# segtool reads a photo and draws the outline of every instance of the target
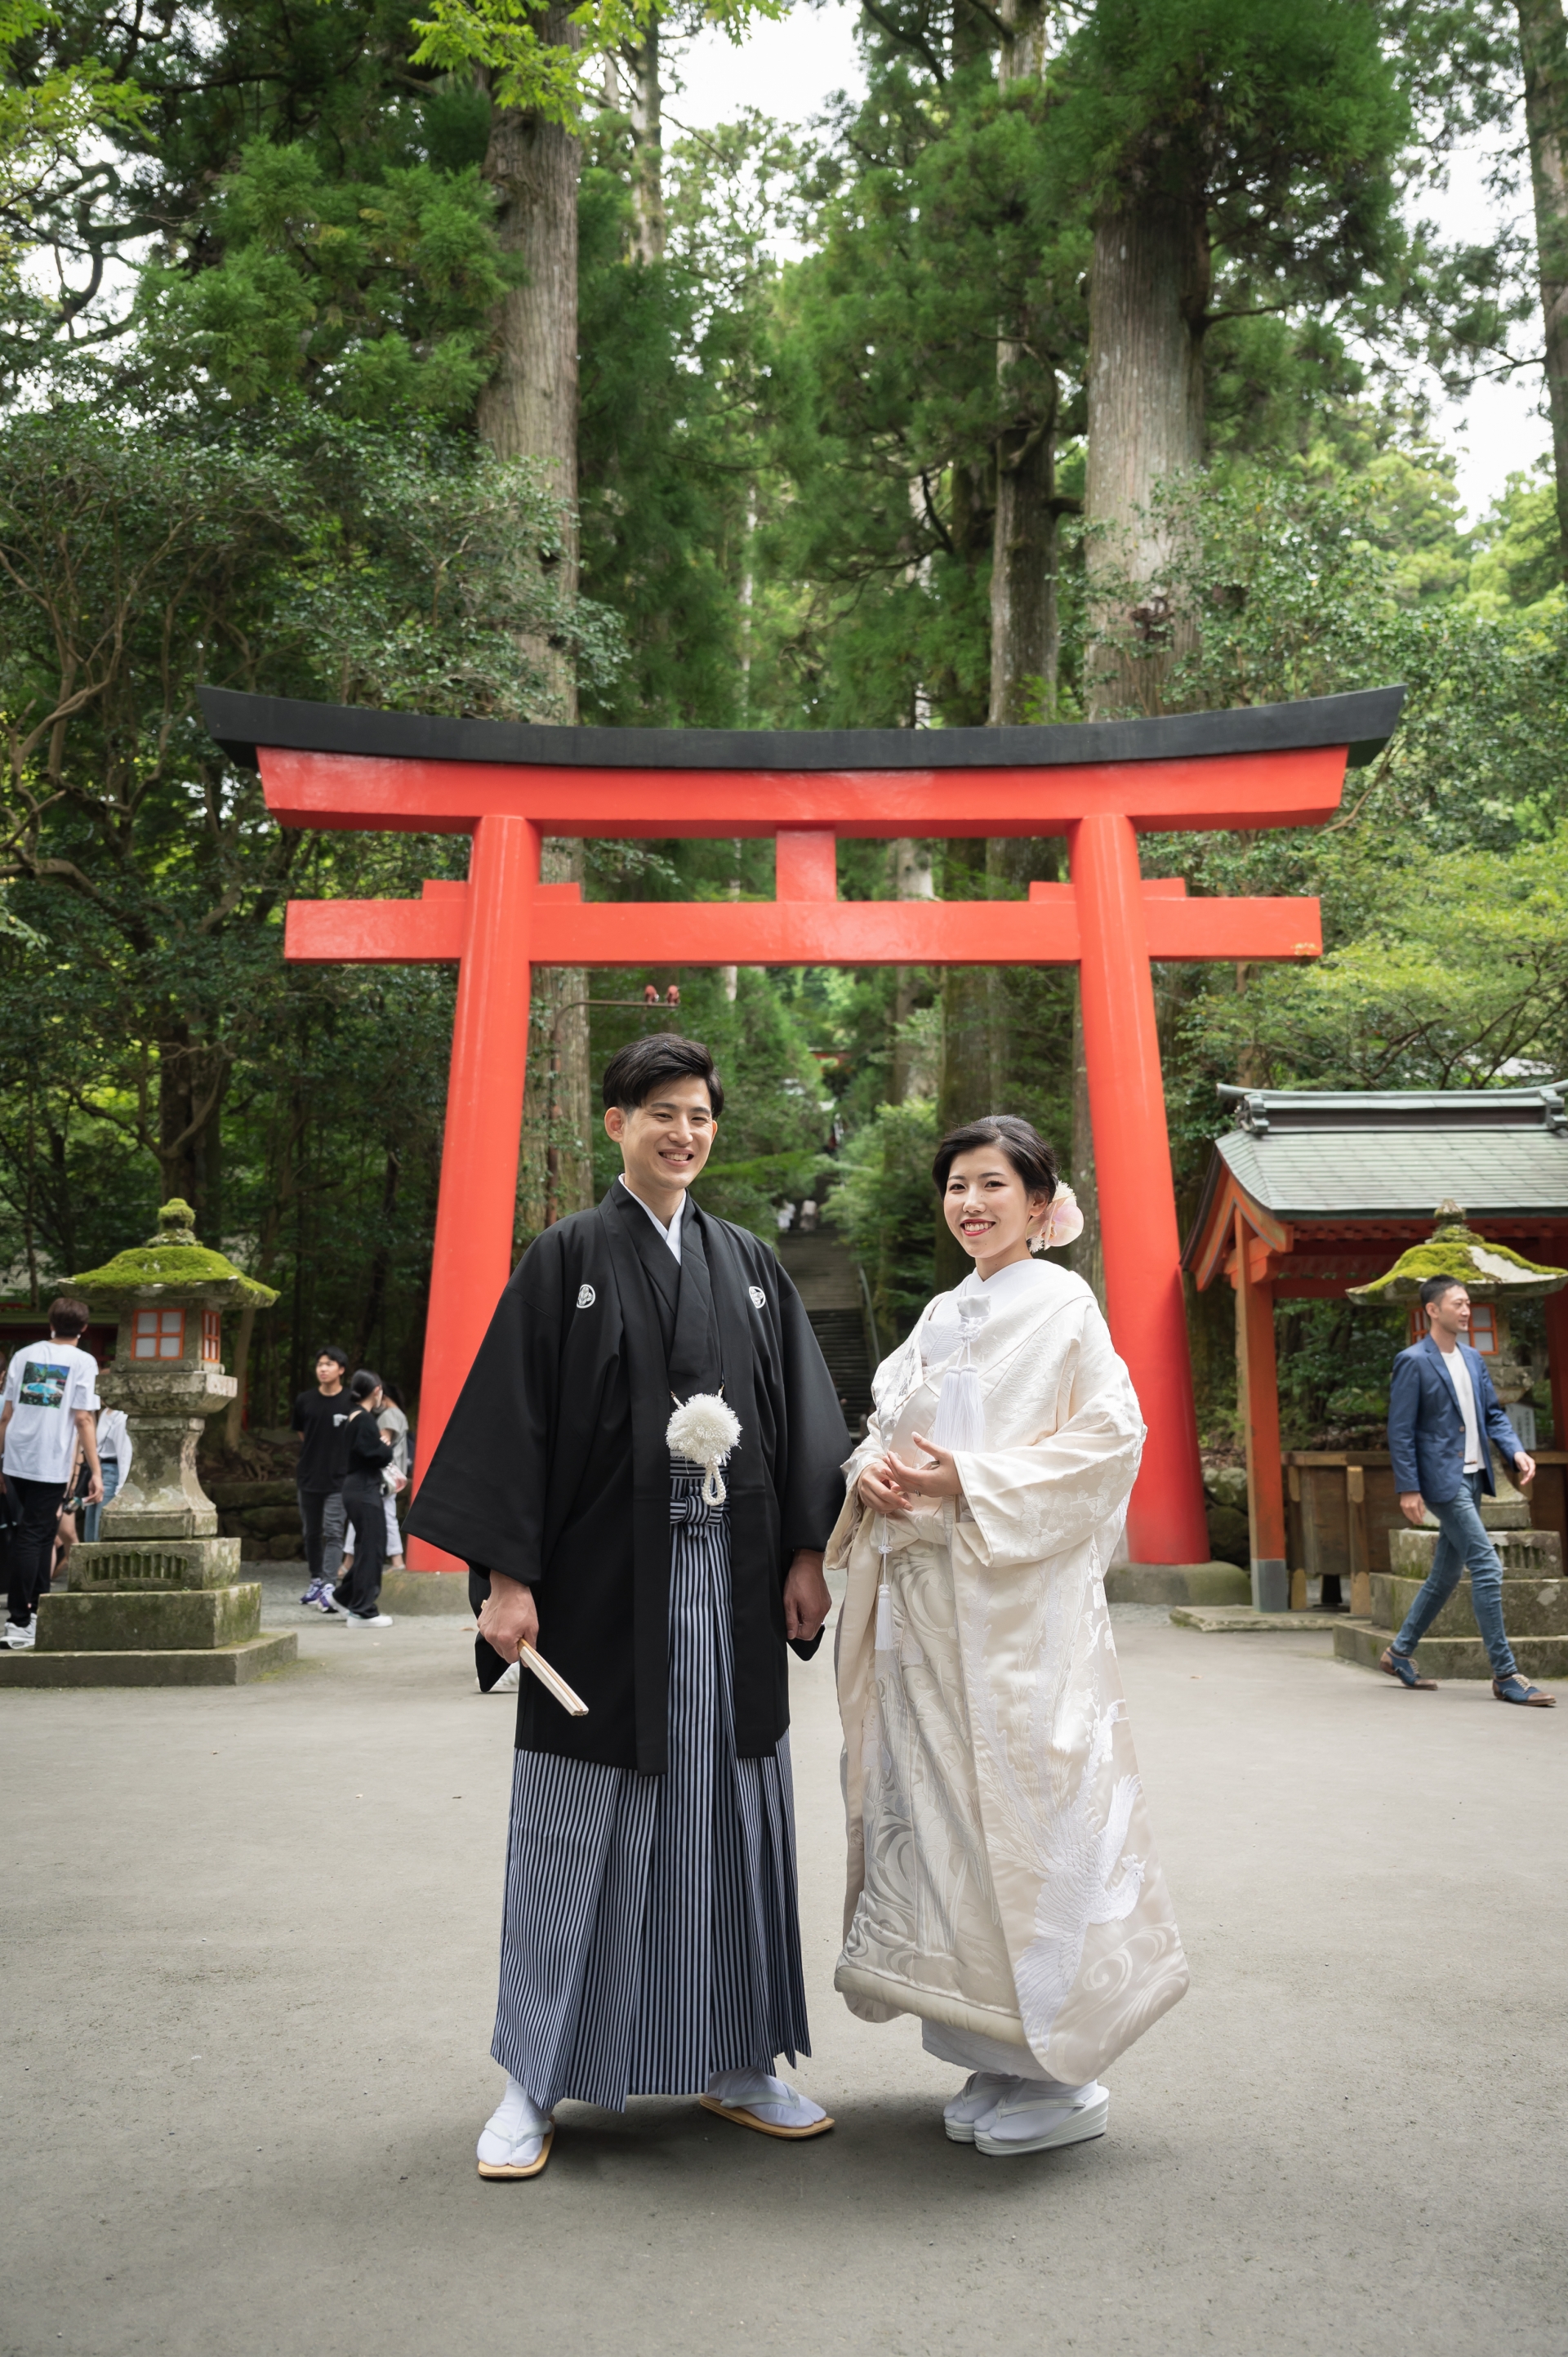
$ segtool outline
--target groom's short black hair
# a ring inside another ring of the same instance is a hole
[[[602,1084],[603,1105],[628,1111],[642,1105],[661,1083],[676,1079],[697,1078],[705,1082],[714,1120],[723,1115],[724,1090],[709,1050],[701,1043],[672,1034],[659,1032],[649,1035],[619,1049],[604,1071]]]
[[[1419,1297],[1423,1310],[1444,1297],[1453,1289],[1466,1289],[1464,1278],[1451,1275],[1442,1275],[1425,1279],[1420,1286]]]

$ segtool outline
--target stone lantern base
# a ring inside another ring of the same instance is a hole
[[[294,1631],[261,1631],[262,1586],[240,1580],[240,1541],[215,1536],[106,1541],[77,1545],[71,1558],[72,1588],[40,1599],[35,1648],[0,1652],[0,1686],[237,1685],[297,1658],[297,1636]]]

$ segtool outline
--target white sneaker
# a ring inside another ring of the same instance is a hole
[[[1022,2082],[1017,2093],[1005,2097],[973,2135],[977,2149],[997,2158],[1047,2150],[1097,2137],[1106,2131],[1110,2093],[1096,2082],[1073,2092],[1045,2093],[1038,2083]]]
[[[392,1625],[392,1617],[379,1612],[369,1616],[358,1615],[347,1609],[343,1614],[349,1626],[384,1628]]]
[[[30,1650],[36,1645],[37,1621],[36,1618],[24,1627],[8,1621],[5,1625],[5,1641],[9,1650]]]
[[[479,2176],[492,2179],[517,2179],[541,2173],[549,2157],[553,2131],[552,2116],[532,2104],[521,2083],[509,2073],[505,2096],[482,2131],[476,2151]]]
[[[960,2093],[943,2107],[944,2132],[950,2140],[973,2144],[978,2125],[988,2119],[1004,2098],[1025,2083],[1022,2080],[995,2072],[972,2072]]]
[[[700,2102],[703,2107],[730,2120],[767,2134],[788,2138],[806,2137],[827,2132],[835,2124],[822,2108],[778,2078],[758,2070],[740,2070],[712,2074]]]

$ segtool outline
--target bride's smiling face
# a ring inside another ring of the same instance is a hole
[[[1001,1146],[988,1145],[960,1155],[952,1161],[943,1196],[943,1212],[950,1229],[975,1262],[981,1275],[1026,1255],[1030,1237],[1038,1232],[1048,1209],[1048,1200],[1041,1190],[1031,1194]]]

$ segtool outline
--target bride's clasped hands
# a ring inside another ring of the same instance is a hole
[[[918,1433],[914,1443],[934,1461],[922,1466],[909,1466],[893,1453],[863,1469],[857,1485],[862,1501],[873,1511],[886,1516],[906,1516],[920,1501],[959,1497],[962,1487],[953,1452],[940,1448]]]

